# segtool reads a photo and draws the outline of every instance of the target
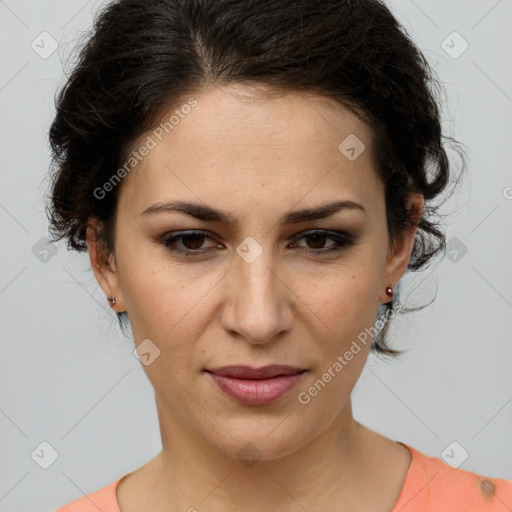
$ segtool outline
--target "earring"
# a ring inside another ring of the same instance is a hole
[[[392,287],[388,286],[385,291],[387,296],[391,298],[393,297],[394,292]]]
[[[108,300],[110,303],[111,307],[113,307],[115,305],[116,301],[115,297],[111,297],[113,298],[108,298]]]

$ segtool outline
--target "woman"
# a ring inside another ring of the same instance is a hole
[[[72,249],[88,251],[94,275],[121,322],[128,317],[139,357],[155,392],[163,450],[148,463],[99,490],[60,508],[57,512],[156,512],[173,510],[246,511],[280,510],[406,512],[508,510],[512,505],[512,482],[450,467],[442,461],[372,431],[353,419],[350,396],[371,350],[390,357],[400,353],[387,345],[387,325],[400,307],[395,288],[406,271],[420,270],[444,249],[444,236],[434,221],[435,202],[449,182],[451,170],[443,144],[434,78],[426,61],[384,4],[376,0],[145,0],[120,0],[107,7],[97,19],[95,29],[57,102],[57,113],[50,132],[55,167],[50,214],[55,238],[65,238]]]

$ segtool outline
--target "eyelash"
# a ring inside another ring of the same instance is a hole
[[[342,231],[312,230],[304,233],[300,236],[295,237],[293,240],[307,238],[318,234],[336,242],[330,249],[306,249],[305,252],[315,255],[322,255],[340,250],[345,247],[349,247],[354,245],[356,240],[355,236],[349,233]],[[207,240],[213,240],[214,238],[210,233],[201,231],[193,231],[189,232],[181,232],[181,234],[167,234],[160,238],[159,242],[171,251],[181,254],[187,257],[199,256],[204,254],[209,251],[199,249],[193,250],[180,248],[176,244],[176,240],[183,239],[193,236],[199,236]]]

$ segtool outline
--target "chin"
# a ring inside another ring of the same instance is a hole
[[[252,427],[230,428],[228,424],[224,427],[232,436],[227,433],[222,442],[218,439],[209,441],[221,452],[228,457],[239,460],[248,467],[252,467],[259,461],[272,461],[284,458],[294,453],[308,443],[312,438],[302,429],[293,431],[287,430],[283,422],[275,420],[263,424],[257,420]]]

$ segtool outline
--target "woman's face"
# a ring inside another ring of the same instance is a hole
[[[157,143],[124,179],[119,196],[114,257],[103,267],[97,263],[95,243],[89,238],[91,262],[105,294],[116,297],[116,310],[128,312],[136,346],[145,340],[143,367],[155,390],[161,424],[194,435],[234,458],[247,443],[253,443],[262,459],[269,460],[288,455],[318,437],[335,420],[344,421],[350,413],[350,394],[366,361],[372,339],[360,335],[374,325],[379,302],[386,302],[385,287],[396,285],[409,260],[413,235],[405,235],[391,248],[387,233],[383,183],[379,180],[371,154],[371,134],[367,126],[347,110],[324,99],[291,94],[273,99],[256,99],[245,85],[211,89],[195,96],[198,104],[192,109],[175,107],[164,120],[168,120],[177,108],[182,114],[173,128],[144,135],[138,148],[147,143],[149,135]],[[287,393],[267,403],[244,403],[226,394],[206,370],[232,365],[260,367],[272,364],[288,365],[304,370]],[[220,214],[204,219],[172,208],[175,202],[193,203]],[[343,202],[337,211],[307,219],[295,212],[313,211],[335,202]],[[188,237],[169,239],[188,230]],[[309,389],[321,379],[324,384],[313,390]]]

